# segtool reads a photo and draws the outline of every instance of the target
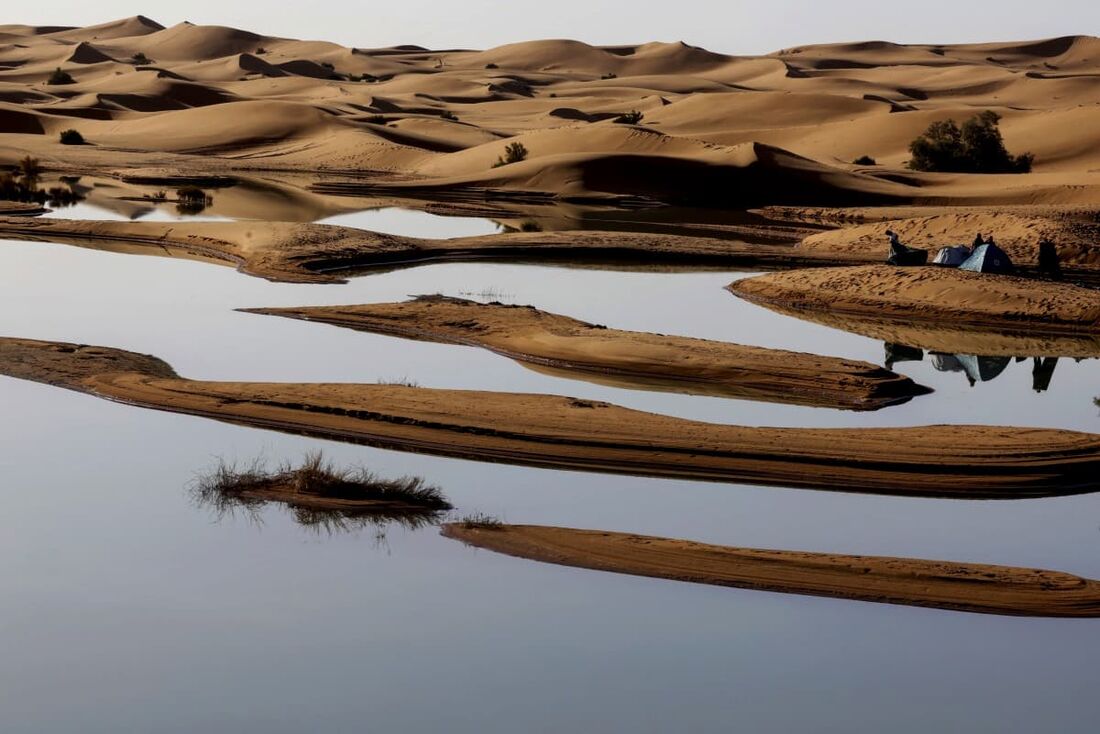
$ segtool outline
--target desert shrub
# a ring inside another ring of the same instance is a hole
[[[912,170],[925,171],[974,173],[1030,173],[1034,157],[1030,152],[1014,156],[1006,150],[999,127],[1000,116],[995,112],[986,110],[965,121],[961,128],[952,120],[937,121],[931,124],[923,134],[911,142],[909,148],[912,156],[908,165]]]
[[[487,69],[494,70],[492,69],[497,69],[500,67],[495,63],[489,63],[484,67]]]
[[[263,55],[267,53],[267,49],[261,46],[256,49],[255,54],[258,55]],[[353,54],[355,52],[354,48],[353,50]]]
[[[49,85],[63,85],[74,84],[75,82],[72,76],[58,67],[48,78],[46,84]]]
[[[629,111],[631,112],[624,113],[615,118],[614,122],[624,124],[638,124],[643,119],[644,114],[636,110]]]
[[[132,55],[131,59],[134,64],[139,65],[145,65],[151,63],[151,61],[143,52],[139,52]]]
[[[601,75],[601,79],[606,80],[615,79],[617,78],[617,74],[613,73],[608,73],[602,76]]]
[[[464,529],[470,530],[474,529],[483,530],[499,531],[504,529],[504,523],[497,517],[482,513],[476,513],[462,516],[454,523]]]
[[[213,203],[213,197],[209,195],[199,187],[191,186],[186,186],[176,190],[177,203],[176,209],[179,214],[184,215],[194,215],[200,213]]]
[[[19,171],[25,179],[31,180],[35,179],[41,174],[42,170],[39,160],[28,155],[19,161],[18,166]]]
[[[82,145],[86,142],[81,133],[74,129],[68,129],[61,132],[59,138],[61,144],[68,145]]]
[[[330,62],[321,62],[320,65],[321,66],[326,69],[331,71],[335,69],[334,65]]]
[[[505,150],[505,154],[497,160],[493,168],[520,162],[526,160],[528,153],[528,149],[519,141],[508,144]]]
[[[863,155],[853,160],[853,165],[870,166],[877,165],[877,161],[872,157],[868,155]]]
[[[440,113],[440,117],[445,120],[456,121],[458,120],[458,116],[453,112],[449,110],[445,110]]]
[[[520,227],[520,231],[528,233],[539,232],[543,231],[542,227],[539,223],[532,221],[524,221]]]

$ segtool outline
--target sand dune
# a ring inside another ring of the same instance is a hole
[[[536,561],[610,572],[737,588],[1000,615],[1047,617],[1100,617],[1100,582],[1056,571],[943,561],[715,546],[683,540],[602,531],[525,525],[490,525],[458,522],[444,525],[443,535],[476,547]]]
[[[584,379],[586,373],[610,377],[623,386],[845,409],[874,410],[908,400],[927,391],[909,379],[867,363],[690,338],[609,329],[530,307],[478,302],[441,296],[424,296],[407,302],[334,307],[246,309],[252,313],[283,316],[420,340],[481,347],[525,363],[554,368],[559,374]]]
[[[394,449],[478,460],[553,468],[891,495],[997,499],[1058,495],[1095,491],[1100,460],[1100,436],[1057,430],[978,426],[936,426],[916,428],[851,429],[758,428],[704,423],[630,410],[605,403],[558,396],[434,389],[384,384],[237,383],[186,380],[157,358],[101,347],[7,338],[0,339],[0,374],[54,385],[134,405],[276,430]]]
[[[571,40],[527,41],[481,51],[413,48],[351,49],[330,43],[268,37],[232,28],[183,23],[167,28],[141,16],[87,28],[0,26],[0,100],[22,114],[0,126],[20,149],[50,159],[98,168],[143,166],[157,153],[170,153],[180,169],[264,167],[327,174],[375,171],[401,177],[420,191],[535,191],[547,196],[626,195],[667,202],[741,208],[766,203],[857,205],[911,202],[938,203],[1054,202],[1093,205],[1100,200],[1100,109],[1095,82],[1100,76],[1100,39],[1082,36],[1006,44],[904,46],[880,41],[790,48],[765,56],[728,56],[678,42],[599,47]],[[985,107],[1001,112],[1008,147],[1036,153],[1035,176],[940,176],[902,171],[909,141],[936,119],[961,119]],[[57,126],[75,121],[93,145],[79,152],[58,150]],[[526,162],[492,168],[507,142],[522,142],[529,152]],[[45,85],[46,78],[59,65],[76,79],[76,85]],[[228,106],[226,113],[172,116],[183,107]],[[634,109],[644,114],[638,125],[621,125],[613,119]],[[853,168],[849,162],[865,154],[879,159],[878,167]],[[149,84],[158,77],[180,86]],[[149,65],[132,63],[142,53]]]

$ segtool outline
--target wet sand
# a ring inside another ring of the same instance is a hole
[[[631,410],[601,402],[547,395],[433,389],[395,385],[218,382],[186,380],[157,358],[101,347],[0,338],[0,374],[54,385],[134,405],[287,432],[399,450],[493,462],[635,475],[904,496],[1003,499],[1074,494],[1100,489],[1100,435],[1059,430],[980,426],[844,429],[760,428],[704,423]]]
[[[959,562],[729,547],[673,539],[602,531],[525,525],[483,525],[456,523],[445,524],[442,534],[472,546],[535,561],[616,573],[729,587],[990,614],[1043,617],[1100,617],[1100,582],[1056,571]]]
[[[876,410],[929,392],[909,379],[869,363],[678,336],[618,330],[525,306],[485,303],[442,296],[423,296],[406,302],[323,307],[243,309],[252,313],[282,316],[419,340],[480,347],[524,363],[555,369],[556,374],[583,379],[588,374],[613,377],[620,386],[853,410]]]

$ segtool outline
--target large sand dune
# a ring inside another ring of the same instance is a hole
[[[570,40],[527,41],[481,51],[424,49],[416,46],[354,50],[330,43],[269,37],[238,29],[182,23],[168,28],[141,16],[85,28],[0,27],[0,129],[12,149],[35,152],[52,166],[125,167],[167,162],[179,168],[281,168],[325,174],[378,171],[433,190],[478,187],[574,195],[616,194],[735,207],[769,203],[851,205],[914,201],[987,203],[996,201],[1097,203],[1100,181],[1100,39],[1081,36],[1017,43],[907,46],[877,41],[785,49],[766,56],[729,56],[677,42],[601,47]],[[965,117],[987,107],[1001,113],[1008,147],[1036,153],[1035,176],[901,175],[909,141],[934,120]],[[57,132],[76,125],[93,145],[68,151],[57,145]],[[527,161],[493,169],[507,142],[523,142],[529,153]],[[46,84],[56,67],[73,76],[75,84]],[[883,165],[857,168],[850,161],[869,154]],[[631,109],[645,114],[635,125],[615,121]]]

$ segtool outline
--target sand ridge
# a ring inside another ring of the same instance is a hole
[[[108,348],[3,337],[0,341],[0,374],[58,386],[137,406],[210,418],[227,422],[379,447],[491,462],[636,475],[905,496],[1004,499],[1094,492],[1100,463],[1100,436],[1063,430],[978,426],[846,429],[762,428],[705,423],[631,410],[601,402],[549,395],[434,389],[388,384],[261,383],[197,381],[180,378],[161,359]]]
[[[526,525],[481,525],[458,522],[445,525],[442,534],[472,546],[531,560],[608,572],[738,588],[1000,615],[1047,617],[1100,617],[1100,582],[1056,571],[957,562],[730,547],[657,537],[603,531]]]
[[[406,302],[322,307],[242,309],[251,313],[282,316],[415,339],[480,347],[525,363],[555,368],[558,374],[583,379],[586,373],[612,378],[621,386],[846,409],[874,410],[908,400],[928,391],[905,377],[864,362],[684,337],[619,330],[524,306],[487,303],[437,295],[423,296]]]

